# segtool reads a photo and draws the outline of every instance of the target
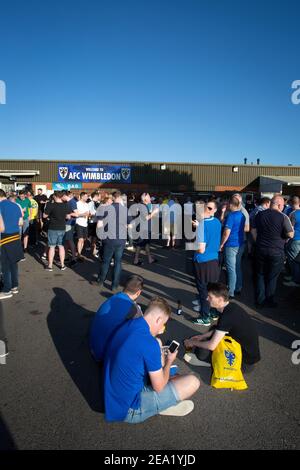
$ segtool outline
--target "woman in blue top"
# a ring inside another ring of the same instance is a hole
[[[208,295],[207,290],[207,284],[211,282],[218,282],[220,273],[219,262],[219,251],[221,236],[221,222],[214,216],[217,210],[217,206],[215,201],[210,201],[204,205],[204,217],[200,222],[197,228],[197,249],[194,255],[194,269],[196,284],[199,296],[197,300],[193,301],[194,306],[193,310],[199,313],[199,317],[193,321],[194,324],[207,326],[211,326],[211,321],[216,319],[215,314],[210,311],[210,306],[207,300]]]
[[[241,210],[241,206],[240,202],[236,197],[232,197],[229,204],[230,207],[230,211],[225,220],[224,225],[224,230],[220,247],[221,251],[224,249],[225,257],[225,263],[227,272],[230,298],[233,298],[236,293],[237,296],[241,292],[243,280],[241,262],[244,249],[244,232],[249,231],[249,227],[245,225],[246,219]]]

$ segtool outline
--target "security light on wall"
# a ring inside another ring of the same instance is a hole
[[[240,169],[236,166],[235,166],[233,167],[232,168],[232,172],[237,173],[239,170]]]
[[[164,164],[160,165],[160,169],[164,171],[165,169],[166,171],[166,166],[167,165]]]

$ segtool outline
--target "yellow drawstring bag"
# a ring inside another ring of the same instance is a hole
[[[238,390],[243,390],[248,388],[243,376],[241,369],[242,359],[242,351],[239,343],[229,336],[225,336],[219,344],[212,354],[212,361],[213,373],[211,381],[211,386],[215,388],[228,388]]]

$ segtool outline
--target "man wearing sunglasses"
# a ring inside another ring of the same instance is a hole
[[[210,306],[207,300],[207,284],[211,282],[218,282],[220,273],[219,264],[219,250],[221,238],[221,222],[214,216],[217,210],[217,205],[215,201],[209,201],[204,206],[204,212],[203,217],[199,222],[197,229],[197,239],[196,237],[197,248],[194,257],[194,270],[197,288],[199,297],[193,302],[194,306],[193,310],[199,313],[199,317],[192,322],[195,324],[205,326],[210,326],[212,320],[218,319],[210,310]]]

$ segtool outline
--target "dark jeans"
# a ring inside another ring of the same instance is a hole
[[[2,271],[3,277],[3,292],[9,292],[13,288],[18,287],[18,264],[16,263],[12,263],[8,257],[5,250],[2,247],[1,254]]]
[[[283,268],[284,264],[284,254],[276,255],[264,254],[256,249],[255,257],[256,275],[256,299],[258,304],[262,304],[265,300],[269,301],[273,301],[276,289],[277,281],[280,274]]]
[[[202,282],[198,279],[196,274],[196,284],[199,295],[200,316],[203,319],[208,319],[209,317],[210,310],[210,306],[207,300],[208,293],[207,290],[207,284]]]
[[[38,229],[38,220],[36,219],[29,221],[29,243],[30,245],[34,245],[37,243]]]
[[[195,349],[195,354],[199,360],[209,363],[213,362],[212,361],[212,351],[205,349],[197,347]]]
[[[300,283],[300,264],[296,260],[300,253],[300,240],[293,240],[293,239],[288,242],[286,249],[286,251],[291,272],[292,276],[294,282],[299,283]]]
[[[120,245],[111,245],[107,243],[104,243],[103,258],[101,269],[98,280],[102,285],[105,280],[110,266],[110,262],[114,256],[114,270],[112,284],[112,289],[118,288],[120,279],[122,267],[121,262],[124,250],[124,244]]]

